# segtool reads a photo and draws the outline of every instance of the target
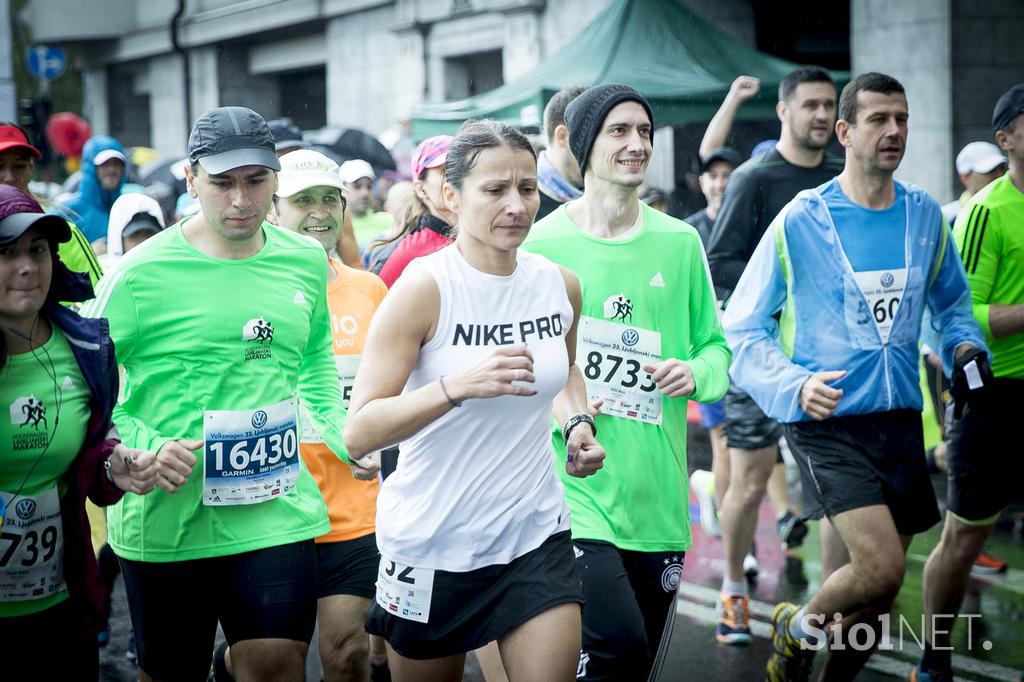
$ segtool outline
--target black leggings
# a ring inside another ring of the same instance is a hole
[[[583,611],[583,645],[577,678],[591,682],[599,680],[645,680],[658,650],[670,609],[674,607],[676,592],[683,566],[684,552],[645,552],[622,550],[607,542],[588,540],[574,540],[577,566],[582,578],[585,603]]]

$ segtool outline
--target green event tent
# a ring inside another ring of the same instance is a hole
[[[740,43],[674,0],[613,0],[608,7],[561,49],[518,80],[470,98],[442,104],[421,105],[413,113],[413,135],[416,140],[439,134],[452,134],[465,119],[491,117],[523,128],[540,128],[543,108],[550,97],[564,86],[622,82],[635,87],[650,100],[657,125],[710,121],[737,75],[749,75],[761,78],[761,93],[740,110],[739,118],[749,120],[773,118],[778,84],[797,64],[765,54]],[[846,72],[833,74],[839,83],[848,79]]]

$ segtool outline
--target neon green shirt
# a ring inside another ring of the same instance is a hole
[[[103,274],[102,270],[95,253],[88,241],[77,226],[68,221],[71,232],[71,240],[59,245],[59,256],[61,260],[72,272],[83,273],[87,275],[91,283],[95,286]]]
[[[997,339],[993,337],[989,321],[989,305],[994,304],[1009,305],[1024,304],[1024,195],[1013,184],[1007,174],[988,185],[976,194],[958,215],[954,229],[954,238],[963,260],[974,305],[974,315],[985,334],[986,340],[992,353],[992,369],[995,377],[1024,379],[1024,332]]]
[[[50,339],[36,351],[9,356],[0,374],[0,405],[4,406],[0,419],[0,486],[6,508],[3,539],[0,543],[0,617],[10,617],[42,611],[66,599],[66,589],[40,598],[6,601],[4,582],[28,575],[29,580],[45,574],[39,568],[46,559],[56,568],[61,563],[62,547],[58,541],[59,509],[55,518],[40,521],[43,503],[41,495],[56,488],[49,501],[56,503],[66,490],[65,475],[84,443],[90,411],[91,392],[82,375],[66,338],[55,325]],[[45,593],[48,582],[38,585]],[[27,570],[36,570],[32,574],[20,573]]]
[[[96,298],[83,309],[86,316],[108,317],[118,359],[125,372],[123,397],[113,416],[125,445],[155,452],[169,439],[204,439],[204,422],[214,410],[262,410],[299,396],[317,431],[334,452],[346,458],[342,438],[344,413],[334,360],[326,296],[327,261],[322,247],[314,241],[264,222],[265,246],[257,255],[241,260],[222,260],[203,254],[186,241],[180,222],[130,251],[100,283]],[[204,458],[197,452],[198,461],[186,484],[174,495],[159,489],[146,496],[127,495],[109,512],[110,542],[118,555],[131,560],[165,562],[234,554],[312,538],[330,531],[326,509],[314,479],[302,464],[296,487],[287,494],[264,502],[232,506],[206,506],[203,489]]]
[[[608,401],[596,419],[598,439],[608,453],[602,470],[585,480],[565,474],[566,450],[559,429],[553,434],[556,462],[572,513],[572,534],[577,538],[607,541],[622,549],[642,551],[683,551],[691,545],[686,454],[686,398],[663,398],[641,366],[673,357],[687,362],[697,384],[693,399],[710,403],[722,398],[728,386],[727,370],[731,357],[718,318],[715,297],[698,232],[690,226],[641,204],[644,220],[639,232],[621,241],[603,240],[586,234],[573,223],[563,205],[535,226],[523,248],[543,255],[575,272],[581,281],[583,296],[576,362],[588,380],[588,396],[594,388],[623,396],[618,416],[607,415]],[[661,424],[653,423],[659,411]]]
[[[353,214],[352,218],[353,230],[355,238],[359,247],[363,247],[368,243],[390,229],[393,221],[391,214],[384,212],[376,212],[369,210],[362,216],[358,217]]]

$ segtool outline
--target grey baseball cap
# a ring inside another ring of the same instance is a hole
[[[244,107],[230,106],[212,109],[201,116],[192,127],[188,144],[188,158],[190,163],[198,163],[209,174],[216,175],[245,166],[263,166],[276,171],[280,171],[280,164],[275,153],[274,139],[265,120],[257,112]]]

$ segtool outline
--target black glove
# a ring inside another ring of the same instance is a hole
[[[950,392],[954,401],[954,418],[961,419],[965,405],[974,402],[983,395],[983,389],[989,387],[993,383],[994,379],[988,359],[987,352],[972,347],[955,360],[952,385]]]

